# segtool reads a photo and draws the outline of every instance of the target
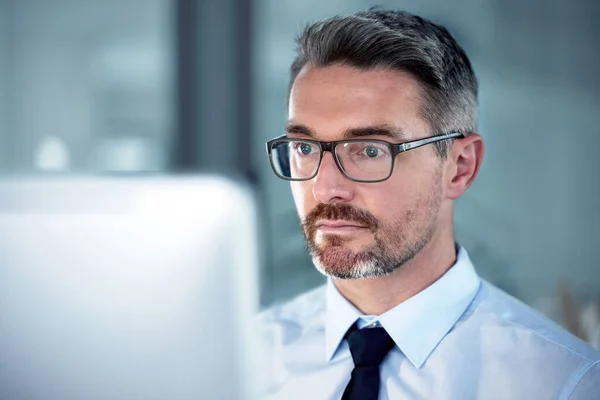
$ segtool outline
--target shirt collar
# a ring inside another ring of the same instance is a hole
[[[476,273],[465,249],[459,246],[456,263],[441,277],[427,288],[378,317],[379,321],[400,349],[416,368],[421,368],[429,356],[462,315],[474,298],[479,288],[480,280]],[[331,278],[327,281],[327,300],[325,335],[326,360],[331,360],[349,328],[362,314],[339,293]]]

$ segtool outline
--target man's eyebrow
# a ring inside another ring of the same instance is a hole
[[[363,127],[349,128],[344,131],[344,139],[362,138],[372,136],[382,136],[394,139],[406,139],[403,130],[398,127],[386,124],[378,124],[380,125],[365,126]],[[315,134],[307,126],[300,124],[289,122],[285,125],[285,130],[287,134],[299,134],[315,138]]]
[[[285,126],[285,130],[287,134],[300,134],[315,138],[314,137],[314,135],[310,129],[304,125],[290,122],[288,122]]]
[[[359,138],[371,136],[383,136],[394,139],[406,139],[403,131],[401,128],[385,124],[381,125],[377,125],[355,128],[351,128],[347,129],[344,133],[344,137],[348,139]]]

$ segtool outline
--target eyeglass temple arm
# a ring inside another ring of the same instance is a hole
[[[464,134],[459,132],[450,133],[446,134],[438,135],[426,138],[397,145],[398,151],[403,152],[423,146],[428,144],[437,142],[443,140],[454,138],[459,138],[464,137]]]

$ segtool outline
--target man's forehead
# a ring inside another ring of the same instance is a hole
[[[372,135],[390,136],[400,141],[412,137],[414,133],[427,132],[427,125],[421,118],[420,107],[420,93],[416,81],[405,74],[398,75],[395,71],[362,70],[344,66],[333,66],[322,68],[310,68],[302,71],[291,89],[288,113],[289,117],[286,132],[307,133],[301,131],[310,131],[309,136],[319,137],[323,140],[339,140],[352,137],[367,136],[370,130]]]

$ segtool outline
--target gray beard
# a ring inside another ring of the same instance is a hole
[[[407,241],[403,234],[389,235],[387,236],[401,236],[389,242],[376,236],[375,243],[367,248],[357,252],[348,249],[343,246],[343,240],[336,236],[329,237],[323,248],[319,248],[313,241],[305,238],[307,249],[312,258],[314,264],[318,271],[326,276],[338,279],[363,279],[387,276],[391,274],[402,267],[416,256],[431,240],[435,231],[435,223],[430,223],[423,235],[413,242]],[[395,253],[389,248],[395,245],[402,245],[402,250]],[[388,242],[387,247],[383,242]]]

